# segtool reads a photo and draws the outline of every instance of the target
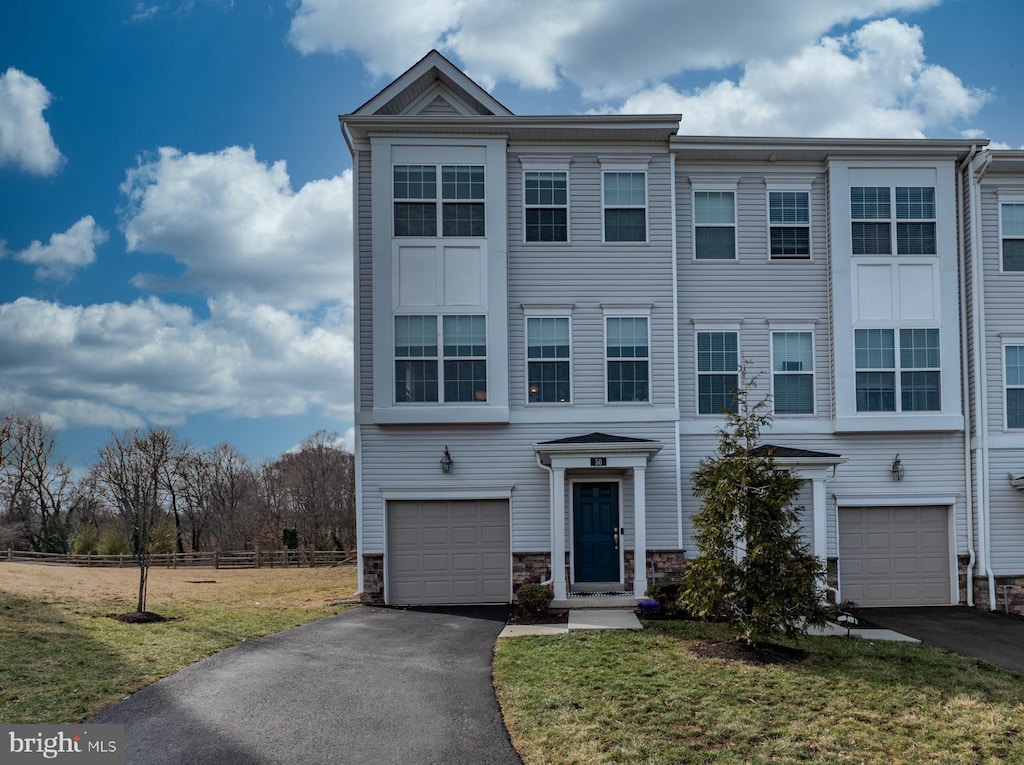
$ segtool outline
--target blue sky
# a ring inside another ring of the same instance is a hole
[[[986,137],[1005,149],[1024,146],[1018,37],[1024,10],[1019,0],[872,0],[684,1],[401,0],[373,5],[342,0],[106,0],[102,2],[5,0],[0,11],[0,412],[39,412],[54,426],[70,464],[87,466],[111,430],[169,424],[201,447],[228,441],[255,460],[275,457],[321,427],[350,435],[352,417],[350,161],[336,116],[354,109],[435,46],[518,114],[655,111],[683,114],[684,133],[904,137]]]

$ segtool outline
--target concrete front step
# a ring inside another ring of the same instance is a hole
[[[573,609],[569,611],[568,624],[506,625],[498,637],[503,638],[527,635],[549,635],[590,630],[605,630],[610,629],[641,630],[642,626],[633,610],[612,609]]]
[[[548,608],[557,609],[612,609],[635,608],[641,599],[634,596],[619,595],[609,596],[585,595],[579,595],[563,599],[553,599]]]

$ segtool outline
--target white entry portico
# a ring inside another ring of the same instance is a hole
[[[571,546],[567,544],[566,529],[571,526],[572,508],[567,507],[567,487],[571,481],[614,479],[624,476],[631,476],[633,514],[631,526],[634,560],[633,595],[642,598],[648,586],[646,575],[647,544],[646,521],[646,472],[649,461],[663,448],[661,441],[596,433],[537,443],[534,448],[539,465],[550,472],[551,539],[551,574],[555,600],[563,600],[568,596],[569,582],[566,572],[567,550],[575,557],[585,554],[578,537]],[[616,554],[620,552],[621,537],[624,533],[625,521],[620,518],[608,532],[613,537]],[[623,574],[620,567],[618,575],[621,587]]]

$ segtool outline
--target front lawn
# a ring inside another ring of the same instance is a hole
[[[1024,762],[1024,677],[922,645],[837,638],[806,638],[795,644],[808,652],[801,663],[758,665],[695,656],[694,648],[727,636],[719,625],[664,621],[648,623],[642,632],[603,631],[501,640],[496,649],[493,677],[512,740],[527,765],[585,763],[839,763],[983,763]]]

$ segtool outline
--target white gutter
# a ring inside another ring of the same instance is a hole
[[[964,430],[964,457],[966,481],[966,500],[965,505],[967,544],[969,556],[966,578],[966,597],[969,608],[974,606],[973,582],[974,568],[976,561],[973,524],[973,497],[972,476],[970,370],[968,346],[967,297],[966,271],[967,263],[964,254],[966,250],[964,187],[966,183],[968,199],[971,195],[970,167],[975,156],[978,152],[978,146],[973,146],[970,152],[961,165],[962,182],[958,184],[957,195],[961,199],[958,208],[959,236],[959,251],[963,260],[959,268],[959,280],[961,311],[960,321],[961,329],[961,362],[965,425]]]
[[[976,319],[972,333],[974,344],[973,362],[977,375],[977,423],[978,433],[975,454],[975,466],[979,487],[977,506],[979,529],[979,556],[988,581],[989,610],[996,610],[996,600],[994,574],[991,568],[988,463],[988,393],[987,354],[984,310],[982,300],[984,289],[984,264],[980,231],[980,216],[979,183],[991,161],[990,151],[985,151],[976,156],[968,169],[970,176],[968,185],[971,227],[972,302]],[[980,165],[974,173],[974,164],[980,160]]]

